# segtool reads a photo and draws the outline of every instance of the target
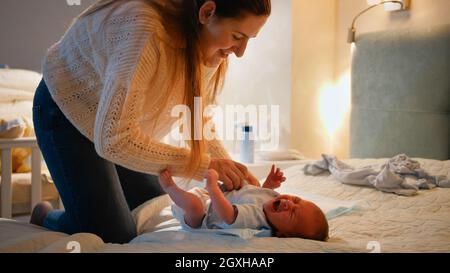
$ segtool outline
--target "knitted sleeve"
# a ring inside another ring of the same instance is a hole
[[[136,22],[136,28],[124,34],[126,38],[112,47],[108,53],[108,61],[99,104],[95,120],[94,141],[96,150],[99,155],[111,161],[133,170],[153,174],[159,174],[163,169],[168,168],[174,176],[185,176],[187,171],[186,167],[190,159],[190,149],[175,147],[159,142],[142,132],[138,122],[139,118],[144,114],[143,103],[143,98],[154,78],[158,76],[157,70],[160,59],[159,41],[152,32],[148,30],[149,22],[143,22],[141,26]],[[204,173],[210,164],[210,156],[204,153],[201,157],[201,165],[195,173],[194,179],[203,180]]]
[[[212,158],[225,159],[231,159],[230,155],[229,154],[224,147],[222,141],[218,139],[212,139],[214,140],[207,141],[209,152],[210,150],[210,155]]]

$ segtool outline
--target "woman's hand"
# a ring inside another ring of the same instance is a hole
[[[211,159],[209,169],[213,169],[217,172],[219,176],[219,180],[221,180],[224,184],[226,189],[230,191],[234,189],[240,189],[244,180],[246,179],[248,173],[247,168],[243,165],[237,162],[227,159]]]

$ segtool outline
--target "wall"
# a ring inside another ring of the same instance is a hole
[[[299,150],[305,155],[309,157],[317,157],[321,153],[326,152],[330,145],[330,139],[321,120],[319,108],[320,102],[320,91],[332,84],[334,80],[335,42],[336,2],[332,0],[318,0],[314,1],[306,0],[295,0],[293,3],[293,61],[292,76],[293,80],[292,99],[291,105],[292,109],[292,139],[293,147]]]
[[[291,78],[292,42],[291,38],[292,28],[291,7],[292,3],[291,0],[274,0],[272,3],[272,13],[265,25],[255,39],[250,40],[244,56],[238,59],[234,55],[230,57],[230,64],[224,88],[219,99],[220,106],[231,105],[241,105],[245,106],[252,105],[279,105],[280,117],[280,128],[281,132],[279,148],[291,148],[291,142]],[[237,143],[232,141],[224,141],[225,145],[229,151],[238,152],[239,149]]]
[[[17,68],[28,69],[37,71],[41,71],[41,62],[46,50],[62,36],[74,17],[96,0],[80,0],[80,5],[69,6],[66,0],[41,0],[37,1],[23,0],[1,0],[0,7],[0,32],[2,36],[0,44],[0,63],[7,64],[12,68]]]
[[[347,30],[355,14],[368,6],[366,0],[273,0],[273,14],[257,38],[250,42],[246,55],[241,59],[231,59],[230,71],[225,88],[220,99],[221,104],[249,104],[280,105],[281,133],[282,148],[295,147],[309,157],[319,157],[322,152],[332,152],[341,157],[348,157],[348,110],[350,54],[350,47],[346,42]],[[12,67],[29,69],[40,71],[41,60],[47,48],[61,37],[72,18],[95,0],[81,0],[81,6],[68,6],[65,0],[0,0],[0,31],[2,38],[0,45],[0,63],[7,63]],[[390,14],[381,7],[370,11],[357,21],[357,33],[405,27],[424,26],[450,23],[450,0],[411,0],[410,11]],[[226,143],[229,150],[235,150],[233,143]]]
[[[291,31],[292,27],[291,10],[291,0],[274,0],[272,15],[256,39],[252,39],[249,44],[245,55],[242,59],[231,58],[229,71],[224,89],[220,101],[222,105],[280,105],[280,125],[282,132],[280,143],[280,147],[290,148],[290,122],[291,78],[291,54],[292,50]],[[14,68],[20,68],[40,71],[42,59],[47,49],[62,36],[74,17],[96,0],[80,0],[81,6],[68,6],[67,1],[75,2],[79,0],[41,0],[37,1],[23,0],[1,0],[0,7],[0,31],[2,38],[0,45],[0,63],[5,63]],[[227,148],[231,151],[237,151],[233,142],[226,142]]]
[[[355,15],[362,10],[368,7],[367,0],[322,0],[318,1],[298,0],[293,3],[294,22],[293,29],[295,30],[293,36],[294,45],[293,76],[293,109],[297,104],[299,110],[293,112],[292,125],[293,136],[301,136],[302,140],[298,138],[293,142],[293,146],[309,157],[319,157],[321,152],[332,152],[343,158],[348,157],[349,147],[349,108],[350,80],[349,76],[351,60],[350,46],[347,42],[347,32]],[[356,23],[357,35],[362,33],[390,29],[423,26],[430,26],[450,23],[450,17],[447,13],[450,9],[450,0],[411,0],[410,10],[400,12],[387,12],[381,7],[375,8],[360,17]],[[333,122],[339,124],[329,142],[323,140],[327,137],[327,130],[320,118],[320,97],[327,93],[324,99],[328,102],[321,105],[332,108],[328,114]],[[329,84],[331,72],[334,84]],[[309,40],[309,45],[302,45]],[[325,35],[331,36],[326,40]],[[325,59],[329,59],[328,66]]]

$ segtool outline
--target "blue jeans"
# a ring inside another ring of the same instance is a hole
[[[66,211],[55,210],[51,211],[44,220],[44,227],[57,231],[70,234],[82,232],[94,233],[102,238],[105,242],[120,243],[127,243],[136,236],[136,226],[130,211],[144,202],[165,193],[158,183],[157,176],[136,172],[115,164],[101,157],[97,154],[93,143],[79,132],[64,115],[53,100],[43,79],[37,88],[33,104],[33,119],[37,140],[50,173],[63,202]]]

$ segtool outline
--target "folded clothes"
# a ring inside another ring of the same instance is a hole
[[[318,175],[326,172],[330,172],[332,176],[345,184],[365,186],[373,187],[384,192],[394,193],[399,195],[410,196],[415,195],[419,189],[430,189],[436,187],[450,188],[450,179],[445,176],[431,176],[424,170],[420,166],[419,162],[413,160],[404,154],[400,154],[392,158],[378,170],[375,169],[371,166],[360,168],[354,168],[337,159],[335,156],[331,155],[322,154],[322,160],[316,162],[311,164],[307,164],[304,168],[305,175]]]

